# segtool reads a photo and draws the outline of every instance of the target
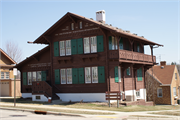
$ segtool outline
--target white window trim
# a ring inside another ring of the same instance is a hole
[[[91,74],[91,67],[85,67],[85,83],[91,83],[92,79]],[[86,68],[90,68],[90,75],[89,75],[91,78],[90,82],[87,81],[86,74]]]
[[[96,36],[92,36],[92,37],[90,37],[90,53],[97,53],[97,39]],[[93,49],[92,41],[91,41],[92,39],[91,38],[95,38],[95,41],[96,41],[95,50]],[[94,50],[94,51],[93,51]]]
[[[83,42],[84,42],[84,54],[88,54],[91,53],[91,50],[90,50],[91,48],[90,48],[91,46],[90,46],[90,37],[85,37],[85,38],[83,38]],[[86,44],[86,42],[85,41],[87,41],[87,38],[88,38],[89,41],[89,44]],[[86,48],[88,47],[89,49]],[[87,49],[87,50],[86,49]]]
[[[71,30],[74,30],[74,23],[71,23]]]
[[[91,75],[92,83],[98,83],[98,67],[96,66],[94,67],[89,68],[91,69]],[[93,81],[93,68],[96,68],[97,70],[97,81]]]
[[[162,88],[158,88],[157,91],[157,97],[162,98],[163,96],[163,91]],[[159,96],[159,89],[161,89],[162,91],[162,96]]]
[[[67,84],[72,84],[72,68],[67,68],[66,71],[66,76]],[[68,74],[67,70],[70,69],[71,71],[71,82],[68,82]]]
[[[82,29],[82,21],[80,21],[79,24],[80,29]]]
[[[32,72],[27,72],[27,78],[28,85],[32,85],[32,79],[33,81],[32,76]],[[29,83],[29,74],[28,73],[30,73],[31,83]]]
[[[121,82],[121,68],[122,67],[118,66],[118,72],[119,82]]]
[[[66,76],[66,69],[61,69],[60,68],[60,72],[61,84],[66,84],[67,79]],[[65,71],[65,76],[64,74],[65,78],[65,83],[63,83],[62,78],[62,73],[61,75],[62,71],[63,70]]]
[[[65,43],[65,52],[66,56],[71,55],[71,44],[71,40],[66,40]],[[70,53],[67,53],[68,49],[67,48],[67,44],[66,46],[67,42],[69,42],[70,43],[69,50],[70,48]]]

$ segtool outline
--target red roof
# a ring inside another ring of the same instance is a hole
[[[153,77],[155,78],[161,83],[165,85],[168,85],[166,84],[170,85],[172,80],[173,75],[175,67],[175,65],[165,65],[164,68],[161,68],[161,66],[153,66]],[[149,72],[147,73],[152,74],[152,68],[147,71]]]

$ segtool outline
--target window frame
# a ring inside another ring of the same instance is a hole
[[[91,38],[90,36],[90,53],[97,53],[97,37],[96,36],[92,36]],[[94,44],[92,40],[94,40],[95,44],[94,46]],[[95,47],[95,51],[94,49]],[[95,39],[92,39],[93,38]]]
[[[32,76],[32,72],[28,72],[27,73],[27,83],[28,81],[27,85],[32,85]],[[31,79],[29,79],[29,73],[30,73],[30,77]],[[29,84],[29,80],[31,80],[31,82]]]
[[[79,28],[82,29],[82,21],[80,21],[79,24]]]
[[[66,56],[71,55],[71,40],[64,40],[66,41],[65,44],[65,54]],[[70,46],[67,46],[68,43],[67,42],[69,42],[69,45]],[[67,52],[68,50],[69,49],[70,53]],[[68,47],[70,48],[66,48]]]
[[[177,73],[175,73],[175,80],[177,80]]]
[[[66,78],[67,84],[72,84],[72,72],[72,68],[67,68],[66,71]],[[69,76],[71,76],[71,82],[68,81]],[[71,72],[70,71],[71,75],[69,75],[68,77],[68,70],[70,70]]]
[[[1,72],[1,79],[4,79],[5,77],[4,72]],[[2,76],[3,76],[3,77],[2,78]]]
[[[71,30],[74,30],[74,23],[71,23]]]
[[[71,40],[62,40],[63,41],[59,41],[59,56],[67,56],[72,55],[71,51]],[[67,46],[65,45],[67,45],[67,41],[70,43],[70,45],[68,49]],[[64,44],[63,47],[63,49],[62,48],[61,44],[63,43]],[[67,53],[67,52],[69,48],[69,51],[71,53]],[[62,54],[63,51],[61,51],[64,50],[64,53]]]
[[[177,96],[176,87],[173,87],[173,96]],[[174,93],[175,93],[175,94],[174,95]]]
[[[36,80],[36,81],[42,81],[41,75],[42,77],[42,72],[40,71],[36,71],[36,77],[37,75]],[[39,77],[38,74],[39,72],[40,74],[40,75]],[[40,79],[41,80],[38,80],[39,78],[40,77]]]
[[[67,83],[66,76],[66,69],[65,69],[60,69],[60,76],[61,84],[67,84],[65,83]],[[65,77],[65,82],[63,83],[62,74],[62,70],[64,71],[64,76],[63,77]]]
[[[136,91],[136,96],[137,98],[141,98],[140,97],[140,91]],[[139,94],[137,95],[138,92]]]
[[[157,97],[162,98],[163,96],[163,92],[162,88],[158,88],[157,91]],[[161,90],[161,92],[162,96],[159,96],[160,92],[159,90]]]
[[[98,68],[96,65],[95,67],[91,67],[91,75],[92,83],[98,83]],[[93,73],[93,68],[97,70],[96,71],[97,79],[96,77],[97,80],[95,82],[93,78],[94,78],[93,75],[94,71]]]
[[[84,37],[83,40],[84,54],[97,53],[97,47],[98,43],[97,42],[97,36],[90,36],[92,37]],[[93,46],[92,43],[92,38],[96,38],[94,40],[96,44],[97,45],[93,45],[95,46],[95,51],[92,46]],[[85,38],[86,40],[88,38],[88,42],[90,43],[86,43]],[[86,46],[87,47],[88,45],[88,52],[87,50]],[[94,51],[93,52],[93,50],[94,50]]]
[[[85,67],[85,83],[92,83],[91,71],[91,67]],[[89,71],[87,71],[91,74],[87,76],[90,77],[90,81],[87,81],[86,73],[87,75],[86,71],[87,73],[86,68],[89,68]]]

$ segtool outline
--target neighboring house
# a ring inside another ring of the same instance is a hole
[[[153,101],[153,97],[154,99],[155,104],[167,104],[172,105],[177,104],[177,100],[180,99],[180,80],[178,71],[176,65],[166,65],[166,62],[164,61],[163,60],[160,64],[160,66],[153,66],[153,70],[152,68],[147,71],[146,74],[146,81],[147,99],[149,101]],[[153,78],[152,76],[153,73]],[[154,88],[154,92],[153,90]],[[153,95],[154,93],[154,97]]]
[[[9,96],[13,97],[14,95],[14,80],[13,71],[11,70],[16,63],[13,59],[0,48],[0,70],[1,74],[0,81],[0,96]],[[20,85],[20,79],[16,80],[16,96],[21,96]]]
[[[98,11],[96,14],[97,21],[80,16],[69,12],[65,15],[37,39],[32,43],[49,45],[15,66],[22,72],[21,77],[21,87],[22,97],[32,97],[33,101],[47,101],[49,96],[53,99],[59,98],[65,101],[106,101],[105,94],[106,91],[120,91],[122,96],[122,100],[131,101],[135,101],[139,99],[143,99],[146,100],[146,92],[144,76],[146,70],[152,67],[156,62],[155,56],[144,54],[144,45],[150,46],[151,50],[154,45],[158,46],[162,46],[162,45],[152,42],[144,38],[118,28],[107,24],[105,24],[105,11]]]

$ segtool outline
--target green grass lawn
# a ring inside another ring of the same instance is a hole
[[[145,111],[151,111],[168,110],[177,110],[179,109],[180,111],[180,105],[176,106],[166,105],[147,106],[134,105],[132,106],[121,106],[118,108],[117,109],[116,104],[112,104],[112,107],[109,108],[107,103],[98,102],[86,103],[82,102],[84,103],[72,102],[63,102],[60,104],[52,105],[50,106],[59,107],[66,107],[70,108],[85,109],[103,110],[116,111],[124,112],[128,112]],[[35,102],[30,99],[25,99],[17,98],[16,101],[17,103],[22,104],[28,104],[45,105],[49,103],[45,102]],[[14,103],[14,99],[12,98],[1,98],[2,105],[1,103],[2,106],[4,101],[5,104],[6,103]]]

